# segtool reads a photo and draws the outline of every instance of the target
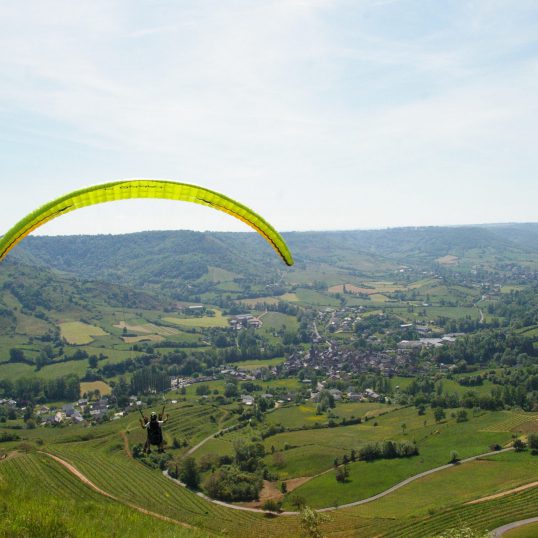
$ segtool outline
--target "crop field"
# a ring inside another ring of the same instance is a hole
[[[444,256],[436,259],[437,262],[442,265],[457,265],[459,259],[458,256],[452,255],[446,255]]]
[[[207,328],[212,327],[228,327],[228,322],[227,318],[223,316],[221,310],[215,310],[215,316],[193,317],[195,316],[187,317],[164,317],[163,321],[179,326]]]
[[[270,304],[277,304],[283,300],[293,301],[294,300],[289,298],[284,300],[282,296],[278,297],[272,295],[268,297],[255,297],[252,299],[237,299],[236,303],[242,304],[250,308],[254,308],[258,304],[263,304],[261,303]],[[297,298],[295,295],[295,301]]]
[[[238,274],[218,267],[210,266],[209,265],[207,273],[200,278],[199,281],[222,282],[228,282],[232,281],[239,276]]]
[[[483,431],[488,431],[492,432],[501,431],[518,431],[518,428],[529,423],[538,422],[538,413],[529,413],[501,411],[504,419],[497,423],[489,425],[483,428]]]
[[[97,381],[93,382],[81,382],[80,387],[80,394],[82,395],[87,392],[92,391],[99,390],[102,396],[109,395],[112,391],[111,387],[106,383],[102,381]]]
[[[178,334],[178,330],[176,328],[159,326],[152,323],[144,322],[133,324],[137,322],[128,323],[124,321],[122,321],[114,325],[114,327],[127,330],[131,332],[145,334],[149,335],[153,334],[167,337],[172,336]]]
[[[130,344],[134,343],[149,342],[160,342],[164,340],[164,337],[159,335],[154,335],[150,334],[150,335],[127,337],[129,336],[122,337],[123,341]]]
[[[288,315],[278,312],[269,312],[263,315],[261,319],[263,323],[263,329],[269,331],[273,331],[280,330],[284,326],[288,330],[297,330],[298,324],[296,317]]]
[[[107,334],[102,328],[77,321],[63,322],[59,324],[61,335],[69,344],[76,345],[82,345],[91,343],[96,336],[106,336]]]
[[[468,386],[460,385],[457,381],[446,379],[442,381],[443,390],[449,393],[454,393],[460,396],[468,392],[474,392],[481,396],[490,394],[492,389],[497,386],[489,380],[485,380],[482,385],[472,386]]]
[[[0,366],[0,378],[13,381],[14,380],[21,377],[29,377],[33,376],[35,372],[35,368],[27,364],[19,363],[2,363]]]
[[[503,442],[511,438],[510,433],[478,432],[477,428],[506,422],[510,412],[488,413],[461,424],[453,422],[434,424],[429,412],[425,417],[417,417],[415,409],[407,408],[390,412],[357,426],[280,434],[266,439],[268,466],[283,478],[307,476],[329,469],[327,473],[307,482],[294,491],[314,506],[324,504],[315,498],[318,491],[326,500],[326,504],[344,504],[388,487],[385,476],[396,482],[427,467],[437,458],[440,464],[446,463],[450,450],[456,449],[461,457],[485,451],[490,442]],[[366,505],[329,513],[331,520],[322,526],[329,536],[431,536],[436,532],[464,522],[478,528],[491,527],[492,521],[501,523],[533,515],[538,497],[531,490],[493,501],[468,506],[463,503],[538,479],[538,460],[527,452],[498,454],[485,460],[453,467],[410,484],[386,497]],[[92,428],[73,427],[65,430],[45,429],[27,431],[31,438],[39,436],[45,440],[44,450],[54,452],[73,463],[99,486],[122,500],[220,534],[225,529],[228,535],[241,537],[261,534],[269,536],[299,536],[295,517],[266,518],[260,515],[237,511],[211,504],[164,478],[162,474],[126,457],[122,440],[117,433],[122,429],[128,428],[130,443],[138,442],[145,432],[137,429],[137,415],[130,415],[124,419]],[[416,437],[422,454],[409,460],[382,460],[371,463],[359,462],[350,465],[350,483],[337,484],[332,467],[332,460],[367,439],[386,439],[390,430],[390,438],[411,440]],[[169,440],[174,436],[190,438],[191,445],[226,424],[225,410],[206,405],[181,404],[169,407],[171,418],[165,430]],[[55,463],[42,456],[29,455],[19,458],[25,467],[12,472],[25,477],[29,457],[37,468],[31,473],[44,472],[73,484],[44,482],[51,492],[65,490],[65,498],[78,498],[78,490],[92,492]],[[197,458],[208,452],[227,453],[233,438],[244,435],[249,439],[256,431],[247,428],[210,441],[196,453]],[[292,447],[283,450],[282,439],[290,435],[311,436],[305,439],[301,449]],[[272,442],[284,457],[284,466],[269,452]],[[19,460],[14,458],[0,463],[0,482],[6,478],[1,470]],[[401,421],[407,422],[407,434],[401,434]],[[341,404],[345,406],[355,405],[385,407],[377,404]],[[130,510],[105,500],[116,509]],[[133,512],[134,519],[145,517]],[[210,415],[215,416],[215,423],[209,420]],[[162,533],[169,527],[163,523]],[[333,412],[343,415],[337,407]],[[60,472],[49,473],[49,468]]]
[[[239,368],[246,370],[254,370],[259,369],[265,367],[270,367],[275,366],[284,362],[286,358],[278,357],[271,359],[248,360],[231,363],[229,364]]]
[[[386,533],[387,538],[394,538],[402,536],[416,537],[433,536],[440,533],[445,529],[452,527],[459,527],[463,524],[482,531],[495,528],[511,522],[536,516],[536,506],[538,506],[538,487],[520,493],[481,504],[458,506],[443,510],[433,516],[418,520],[410,519],[408,523],[402,522]]]
[[[305,403],[307,404],[296,406],[282,407],[267,415],[267,423],[280,424],[288,428],[299,428],[303,426],[312,427],[314,423],[324,424],[328,422],[328,418],[326,414],[316,415],[316,404],[312,403]],[[335,420],[356,418],[368,416],[376,416],[383,412],[387,412],[395,409],[395,407],[376,403],[357,403],[337,403],[336,408],[332,409],[332,414]]]

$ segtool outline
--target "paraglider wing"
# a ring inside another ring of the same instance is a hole
[[[31,213],[19,222],[0,239],[0,262],[16,244],[38,227],[59,216],[77,209],[88,206],[102,203],[134,198],[158,198],[193,202],[223,211],[235,217],[249,225],[265,238],[288,266],[293,265],[293,258],[286,244],[278,232],[260,216],[245,206],[224,195],[208,189],[194,185],[163,180],[150,180],[139,179],[120,181],[98,185],[72,192],[45,205]]]

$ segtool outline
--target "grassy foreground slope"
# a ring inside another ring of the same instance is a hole
[[[207,538],[212,535],[205,532],[183,527],[142,514],[128,507],[110,500],[95,492],[72,475],[60,465],[44,455],[35,454],[13,456],[0,464],[0,536],[18,538],[34,537],[47,538],[68,538],[119,537],[126,536],[142,538],[152,534],[165,538]]]

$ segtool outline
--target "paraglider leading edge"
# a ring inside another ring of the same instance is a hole
[[[97,204],[127,199],[142,198],[158,198],[192,202],[218,209],[235,217],[250,226],[265,238],[285,263],[289,266],[293,265],[293,257],[281,235],[262,217],[247,207],[232,199],[220,193],[195,185],[165,180],[134,179],[102,184],[72,192],[48,203],[29,214],[9,230],[0,240],[0,262],[15,245],[37,228],[49,221],[59,216],[80,208]]]

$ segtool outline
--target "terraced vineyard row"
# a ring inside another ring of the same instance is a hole
[[[79,538],[119,538],[126,536],[133,538],[147,538],[149,528],[151,533],[162,538],[210,538],[207,532],[184,528],[169,522],[158,520],[99,494],[86,485],[58,463],[45,455],[37,454],[27,454],[14,457],[0,463],[0,495],[3,511],[0,520],[0,536],[75,536]]]
[[[505,524],[538,515],[538,487],[526,491],[480,504],[462,506],[440,513],[421,521],[415,521],[396,527],[386,534],[387,538],[434,536],[447,528],[467,525],[479,531],[491,530]]]
[[[55,497],[61,497],[67,499],[76,499],[81,501],[96,500],[100,501],[103,497],[84,485],[75,477],[64,468],[59,466],[45,455],[28,454],[15,457],[3,462],[0,466],[0,476],[9,484],[21,483],[21,477],[24,477],[24,484],[31,486],[32,490],[36,488],[45,492],[55,491]]]
[[[173,407],[168,410],[170,416],[164,428],[165,437],[170,445],[174,436],[182,441],[187,439],[192,446],[206,437],[220,429],[219,423],[225,419],[228,413],[226,410],[220,409],[209,405],[205,406],[199,405],[193,406],[184,405],[177,407]],[[138,425],[138,421],[133,419],[130,425],[132,430],[129,434],[130,443],[142,443],[145,439],[145,433]],[[209,419],[210,415],[214,417],[214,422]]]
[[[507,418],[504,420],[491,425],[481,429],[481,431],[498,432],[513,431],[521,425],[525,423],[534,421],[538,421],[538,413],[519,413],[511,412],[507,414]]]
[[[63,445],[54,447],[54,453],[72,463],[99,487],[125,501],[142,506],[147,509],[190,524],[219,533],[224,531],[233,536],[251,536],[255,528],[255,534],[270,536],[279,536],[297,531],[297,521],[293,518],[279,518],[271,521],[260,514],[232,510],[210,503],[165,478],[158,471],[154,471],[139,463],[128,459],[123,455],[121,443],[115,438],[106,443],[101,440],[85,444],[84,449],[80,446]]]

